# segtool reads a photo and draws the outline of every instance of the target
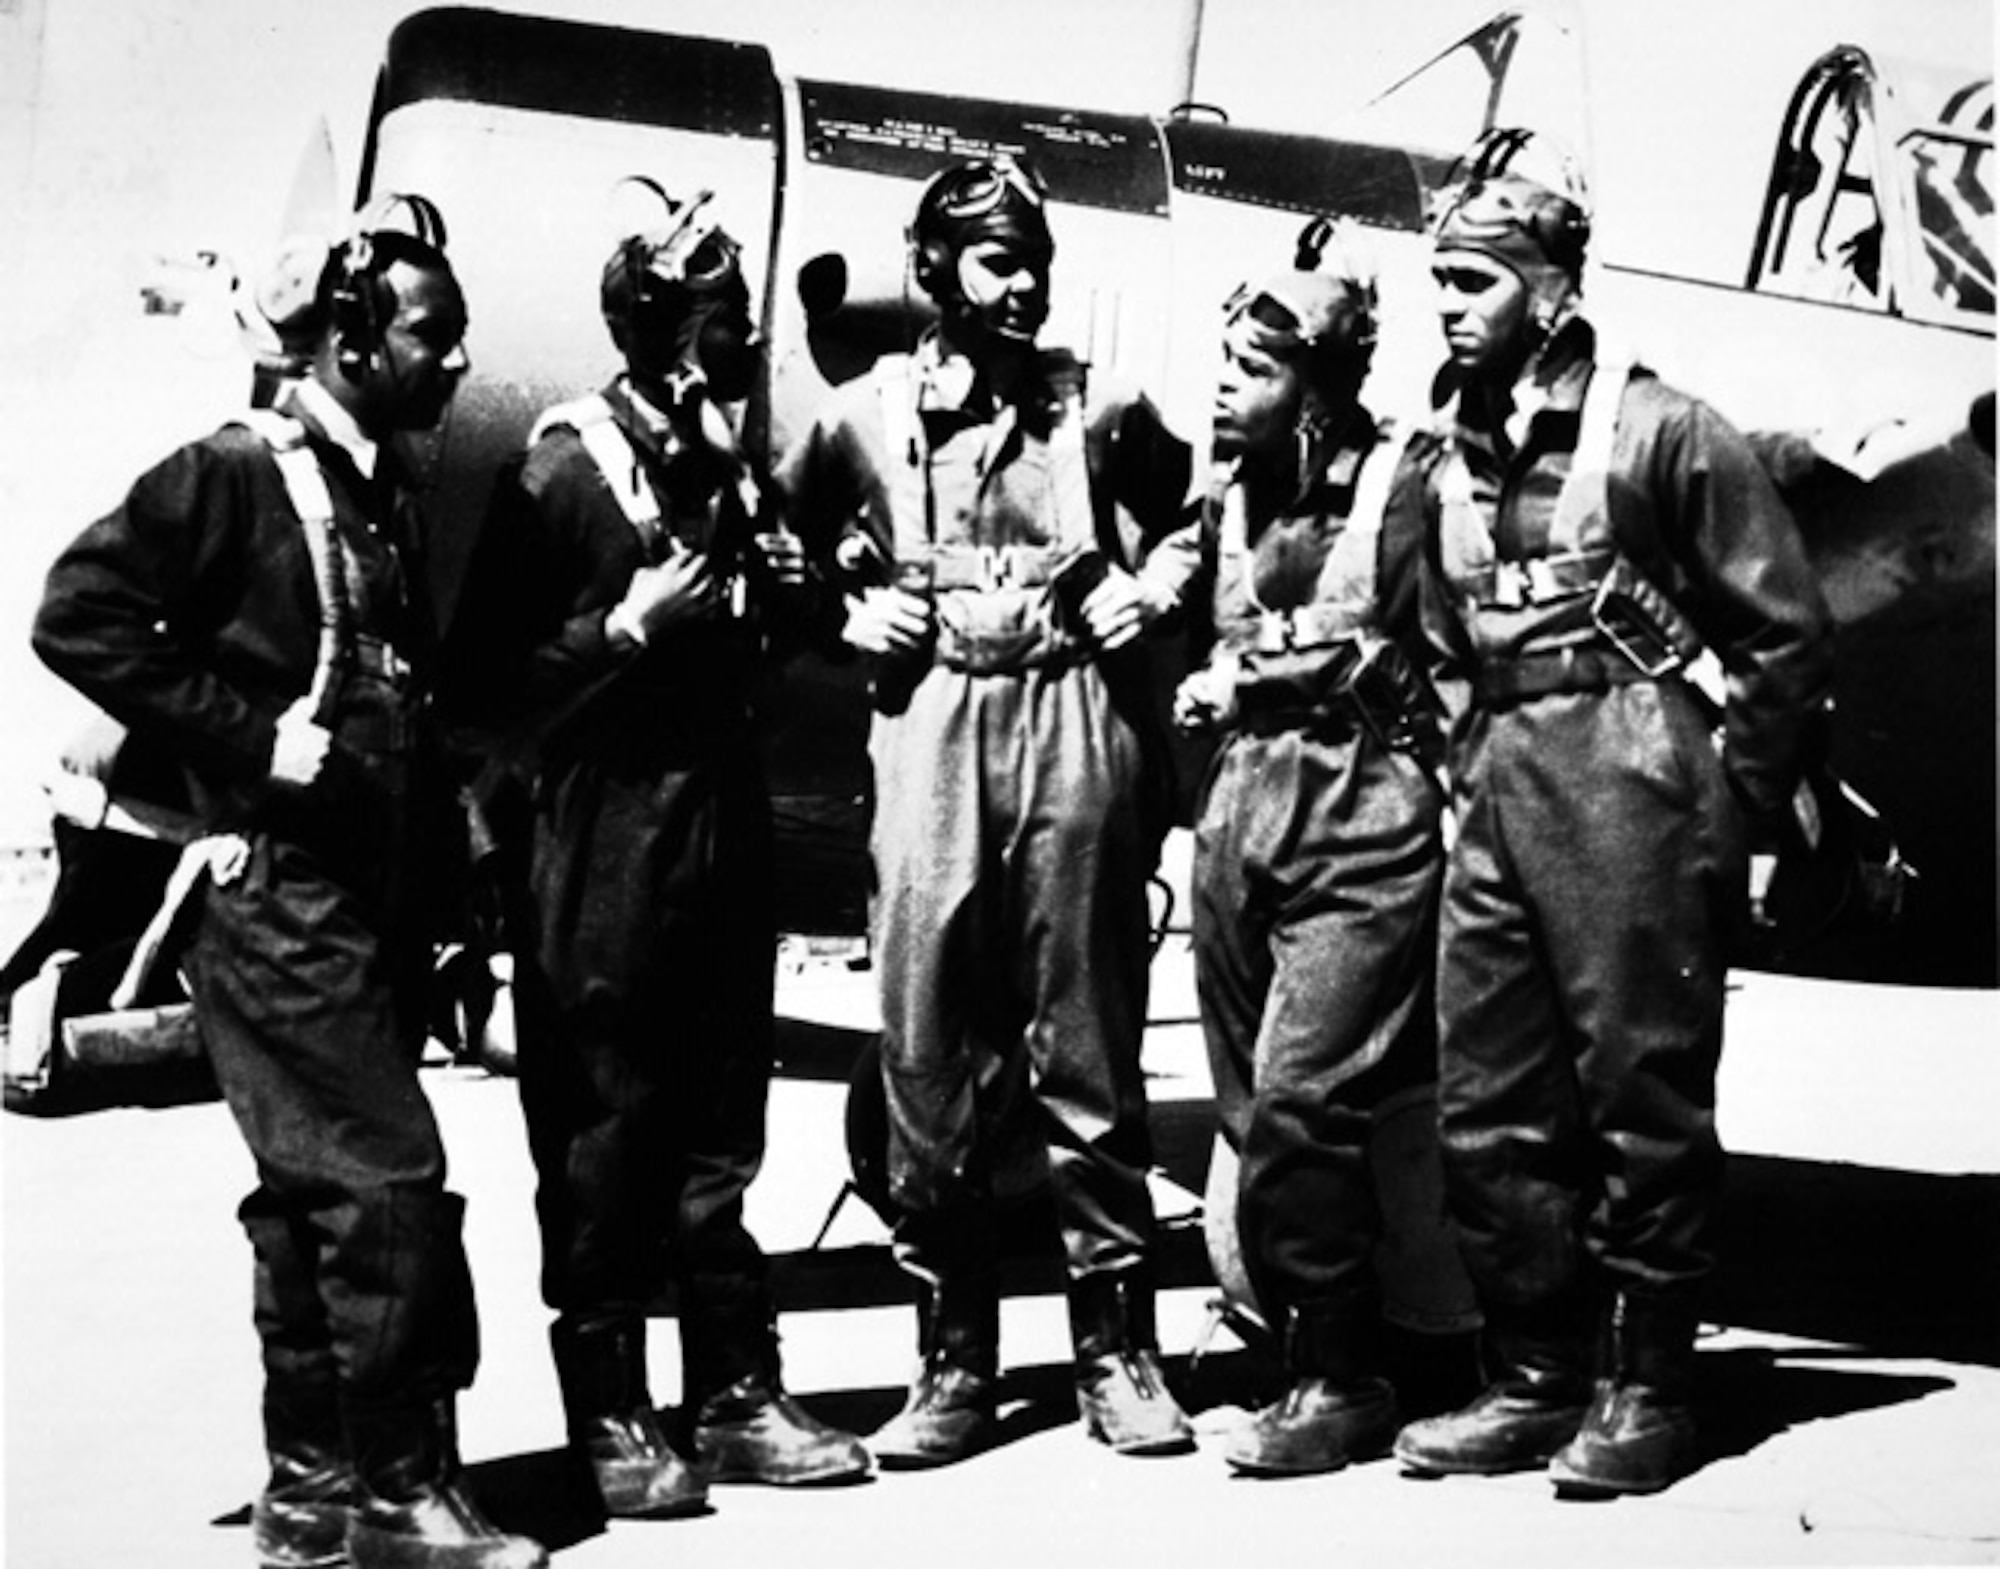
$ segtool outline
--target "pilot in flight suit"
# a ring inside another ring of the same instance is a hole
[[[1436,703],[1424,680],[1417,596],[1420,534],[1386,535],[1381,514],[1402,442],[1358,401],[1375,341],[1375,279],[1354,231],[1327,230],[1296,267],[1239,290],[1228,309],[1213,431],[1217,473],[1194,540],[1211,592],[1215,652],[1176,695],[1179,722],[1222,734],[1198,809],[1192,877],[1192,926],[1197,988],[1223,1132],[1236,1155],[1235,1228],[1255,1305],[1280,1339],[1291,1387],[1232,1433],[1225,1456],[1236,1469],[1266,1476],[1321,1472],[1386,1453],[1399,1425],[1398,1391],[1388,1379],[1375,1251],[1386,1224],[1422,1225],[1422,1216],[1391,1217],[1370,1165],[1371,1134],[1384,1109],[1406,1098],[1429,1129],[1435,1058],[1433,964],[1443,853]],[[1449,1260],[1441,1214],[1430,1231]]]
[[[948,166],[923,192],[909,235],[916,281],[940,306],[941,320],[916,348],[839,389],[780,466],[795,525],[846,595],[845,641],[875,657],[872,945],[879,972],[896,1257],[919,1284],[921,1364],[903,1412],[870,1441],[884,1467],[939,1465],[974,1453],[993,1432],[999,1308],[992,1204],[997,1086],[1024,1062],[1066,1249],[1079,1398],[1088,1433],[1123,1453],[1185,1450],[1192,1435],[1158,1367],[1149,1260],[1154,1245],[1146,1097],[1140,1062],[1150,952],[1146,886],[1166,823],[1165,731],[1150,696],[1141,633],[1169,607],[1167,594],[1144,595],[1131,571],[1147,542],[1175,526],[1189,483],[1189,454],[1146,401],[1093,375],[1068,352],[1039,348],[1053,250],[1039,178],[1007,158]]]
[[[860,1441],[815,1420],[784,1391],[766,1258],[744,1223],[744,1197],[763,1160],[773,1055],[774,917],[772,822],[754,720],[759,683],[788,591],[780,578],[804,575],[796,539],[770,532],[762,493],[723,411],[750,391],[760,359],[736,243],[714,223],[706,192],[615,248],[601,277],[602,312],[627,366],[603,392],[547,410],[498,484],[449,659],[459,716],[503,735],[497,754],[529,797],[523,827],[496,810],[504,857],[526,856],[505,876],[515,951],[521,1097],[538,1173],[544,1295],[571,1444],[614,1517],[670,1517],[702,1508],[710,1481],[798,1485],[861,1480],[873,1469]],[[676,1292],[683,1370],[682,1435],[663,1431],[648,1388],[647,1308],[670,1282]]]
[[[1407,1427],[1396,1453],[1421,1472],[1496,1472],[1546,1464],[1563,1493],[1657,1492],[1697,1463],[1689,1385],[1699,1286],[1713,1268],[1704,1233],[1722,1169],[1714,1116],[1728,942],[1743,914],[1748,848],[1779,836],[1830,678],[1829,618],[1794,524],[1743,438],[1707,407],[1617,359],[1578,308],[1589,216],[1574,168],[1545,139],[1499,130],[1480,142],[1436,225],[1434,266],[1450,360],[1440,375],[1435,437],[1413,447],[1391,503],[1421,517],[1437,596],[1431,634],[1443,674],[1470,692],[1448,748],[1458,829],[1445,880],[1439,984],[1441,1124],[1451,1205],[1488,1329],[1489,1386],[1468,1408]],[[1703,648],[1718,658],[1728,686],[1719,706],[1690,678]]]
[[[129,728],[132,741],[181,759],[206,832],[207,874],[185,963],[198,1023],[219,1085],[256,1162],[257,1185],[239,1210],[255,1254],[254,1316],[264,1355],[263,1419],[272,1475],[252,1511],[252,1545],[261,1564],[452,1565],[521,1569],[547,1563],[539,1545],[491,1527],[462,1484],[454,1433],[455,1393],[470,1384],[480,1349],[458,1197],[445,1190],[445,1151],[418,1079],[429,959],[411,825],[420,794],[419,697],[431,641],[416,529],[392,435],[435,425],[464,369],[465,307],[429,202],[391,198],[297,276],[298,297],[280,281],[259,298],[305,369],[279,384],[275,404],[177,452],[137,481],[122,505],[70,544],[51,569],[33,640],[47,663]]]

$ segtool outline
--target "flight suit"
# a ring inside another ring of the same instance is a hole
[[[410,831],[419,788],[418,696],[406,660],[423,658],[430,641],[406,504],[386,451],[366,475],[302,403],[294,405],[331,499],[341,651],[317,716],[333,743],[320,777],[305,790],[274,785],[268,776],[277,717],[313,684],[323,616],[305,529],[264,439],[237,425],[183,448],[138,480],[121,506],[83,533],[53,564],[33,637],[43,660],[148,743],[183,759],[204,826],[248,841],[241,874],[207,884],[184,962],[198,1019],[219,1085],[255,1160],[257,1184],[239,1210],[255,1254],[255,1318],[266,1368],[265,1421],[272,1454],[343,1453],[341,1413],[413,1412],[470,1384],[479,1352],[475,1309],[461,1236],[462,1200],[445,1190],[445,1152],[418,1077],[429,956]]]
[[[823,556],[851,526],[899,581],[933,597],[937,637],[921,656],[879,665],[869,746],[875,781],[871,931],[880,989],[898,1259],[921,1280],[989,1273],[995,1065],[1025,1061],[1049,1154],[1052,1185],[1072,1280],[1110,1280],[1141,1268],[1151,1247],[1154,1217],[1145,1177],[1151,1154],[1140,1060],[1150,956],[1146,890],[1170,804],[1162,730],[1141,647],[1101,658],[1058,604],[1062,572],[1097,558],[1128,566],[1175,523],[1188,488],[1189,454],[1144,400],[1092,383],[1065,353],[1043,351],[1035,391],[1016,406],[981,406],[967,364],[932,340],[840,389],[780,469],[797,528]]]
[[[481,651],[491,704],[505,709],[531,796],[510,917],[517,953],[521,1096],[537,1168],[544,1300],[561,1315],[638,1321],[669,1280],[677,1289],[689,1407],[749,1374],[776,1372],[765,1256],[743,1223],[744,1194],[762,1164],[773,1047],[774,923],[771,809],[752,722],[764,644],[757,613],[724,610],[665,628],[642,647],[615,647],[603,625],[637,570],[660,557],[670,538],[709,555],[721,574],[730,549],[747,549],[752,521],[734,478],[712,452],[689,446],[621,379],[603,392],[633,476],[657,502],[657,526],[635,527],[574,425],[555,420],[501,478],[456,643]]]
[[[1396,453],[1365,416],[1311,495],[1249,539],[1238,486],[1225,487],[1204,511],[1201,552],[1213,569],[1213,613],[1222,657],[1235,672],[1236,714],[1205,782],[1194,844],[1192,926],[1199,1000],[1222,1128],[1238,1154],[1237,1225],[1246,1271],[1260,1307],[1280,1334],[1324,1342],[1306,1362],[1337,1361],[1346,1374],[1377,1307],[1372,1255],[1385,1219],[1368,1159],[1372,1120],[1386,1104],[1430,1082],[1434,1072],[1433,954],[1443,857],[1436,725],[1416,666],[1389,631],[1416,636],[1416,531],[1392,542],[1381,532],[1381,508]]]
[[[1613,1293],[1631,1341],[1683,1350],[1693,1334],[1692,1292],[1713,1268],[1704,1233],[1723,1167],[1714,1114],[1728,944],[1745,897],[1746,835],[1782,814],[1797,780],[1802,744],[1829,677],[1828,618],[1794,525],[1743,440],[1711,411],[1646,374],[1596,366],[1595,334],[1576,317],[1546,352],[1548,395],[1520,446],[1466,398],[1429,451],[1414,451],[1395,501],[1423,509],[1443,604],[1432,606],[1433,643],[1471,697],[1449,745],[1458,833],[1445,878],[1439,983],[1441,1124],[1453,1210],[1490,1330],[1587,1369],[1598,1294]],[[1716,707],[1681,670],[1703,646],[1716,653],[1728,680],[1718,748]],[[1578,464],[1580,432],[1609,417],[1606,461]]]

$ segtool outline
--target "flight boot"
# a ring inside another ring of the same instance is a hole
[[[644,1318],[632,1314],[592,1318],[564,1314],[551,1325],[550,1340],[563,1400],[570,1452],[588,1471],[608,1516],[615,1518],[666,1518],[690,1515],[704,1510],[708,1488],[701,1474],[672,1447],[648,1394]]]
[[[1396,1438],[1393,1453],[1408,1469],[1423,1474],[1500,1474],[1541,1468],[1576,1435],[1583,1422],[1592,1394],[1589,1321],[1566,1306],[1536,1319],[1489,1312],[1487,1347],[1491,1371],[1487,1387],[1461,1409],[1409,1423]]]
[[[458,1453],[453,1404],[449,1396],[425,1403],[348,1404],[344,1414],[363,1489],[362,1501],[347,1526],[347,1550],[353,1569],[547,1569],[548,1557],[542,1545],[529,1538],[504,1532],[487,1519],[467,1487]]]
[[[252,1507],[250,1517],[254,1553],[260,1569],[326,1569],[347,1563],[346,1527],[361,1499],[361,1485],[348,1454],[346,1435],[340,1420],[337,1387],[330,1378],[308,1384],[267,1380],[262,1412],[271,1474]]]
[[[988,1269],[974,1269],[964,1275],[940,1277],[936,1284],[920,1283],[918,1300],[920,1361],[901,1411],[868,1439],[868,1447],[883,1470],[908,1470],[938,1467],[964,1460],[990,1445],[997,1431],[996,1398],[999,1327],[998,1278]]]
[[[1680,1298],[1621,1293],[1612,1304],[1594,1396],[1579,1433],[1550,1461],[1550,1475],[1561,1497],[1597,1497],[1660,1492],[1697,1467],[1700,1448],[1690,1396],[1696,1314]]]
[[[1140,1270],[1093,1272],[1070,1280],[1068,1296],[1079,1412],[1088,1437],[1124,1455],[1146,1456],[1185,1453],[1195,1448],[1192,1426],[1168,1388],[1158,1355],[1152,1286]]]
[[[755,1483],[778,1486],[828,1486],[864,1481],[874,1471],[869,1451],[856,1436],[817,1420],[786,1392],[775,1372],[755,1372],[743,1377],[701,1401],[695,1422],[693,1444],[705,1476],[713,1483]]]
[[[1332,1472],[1352,1462],[1388,1454],[1400,1424],[1396,1392],[1386,1380],[1363,1372],[1359,1348],[1368,1329],[1360,1303],[1314,1303],[1286,1310],[1283,1327],[1283,1349],[1292,1384],[1283,1397],[1249,1416],[1229,1437],[1224,1457],[1236,1471],[1259,1476],[1289,1476]]]
[[[710,1483],[746,1483],[776,1486],[826,1486],[861,1481],[873,1473],[871,1457],[858,1438],[812,1417],[784,1388],[773,1304],[757,1271],[695,1269],[680,1281],[680,1322],[683,1376],[682,1416],[686,1446]]]

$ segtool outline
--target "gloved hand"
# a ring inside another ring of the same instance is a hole
[[[309,697],[299,697],[278,719],[269,771],[272,782],[302,789],[316,782],[324,769],[331,746],[332,735],[312,718],[313,700]]]
[[[707,556],[675,543],[663,561],[636,571],[620,603],[606,616],[606,634],[643,645],[672,625],[715,614],[721,603],[719,581],[712,571]]]
[[[1174,605],[1170,592],[1114,565],[1081,603],[1081,617],[1092,640],[1104,651],[1116,651],[1135,640]]]
[[[846,618],[842,631],[843,640],[861,651],[878,654],[904,654],[916,652],[931,636],[932,606],[926,598],[895,587],[878,587],[845,598]]]

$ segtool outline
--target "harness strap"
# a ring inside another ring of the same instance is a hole
[[[1367,593],[1313,601],[1287,610],[1260,609],[1255,617],[1232,622],[1221,630],[1222,644],[1233,653],[1270,654],[1311,651],[1336,646],[1373,629],[1373,581]],[[1363,551],[1372,571],[1391,484],[1408,440],[1407,432],[1380,438],[1364,457],[1356,477],[1341,539],[1322,567],[1322,577],[1336,565],[1336,556]],[[1255,604],[1255,594],[1249,589],[1250,555],[1247,539],[1247,514],[1241,484],[1231,483],[1222,490],[1218,574],[1237,574],[1245,586],[1244,598]]]
[[[1608,516],[1608,480],[1619,412],[1634,366],[1623,351],[1607,350],[1600,353],[1584,398],[1570,471],[1557,500],[1551,537],[1570,542],[1582,537],[1583,524],[1592,516]]]
[[[1570,646],[1482,664],[1473,679],[1480,700],[1489,707],[1506,708],[1536,697],[1562,693],[1590,692],[1601,693],[1617,686],[1636,684],[1654,678],[1630,660],[1619,655],[1587,647]]]
[[[936,589],[982,590],[1002,586],[1038,586],[1051,580],[1061,564],[1095,548],[1096,530],[1085,438],[1085,378],[1082,366],[1044,356],[1044,367],[1063,404],[1048,441],[1051,480],[1047,508],[1053,546],[1010,545],[995,547],[943,544],[936,539],[935,498],[930,476],[930,448],[919,410],[922,371],[915,356],[897,355],[878,360],[874,376],[890,470],[888,485],[895,554],[899,562],[929,562]],[[980,496],[1022,436],[1015,410],[1003,408],[988,433],[977,471]],[[994,573],[994,563],[1004,563],[1001,576]]]
[[[1598,690],[1633,679],[1657,679],[1690,671],[1704,651],[1701,639],[1685,616],[1615,543],[1578,543],[1609,538],[1609,475],[1622,401],[1635,367],[1627,354],[1611,349],[1601,354],[1584,396],[1571,467],[1556,501],[1549,536],[1558,549],[1528,561],[1499,561],[1460,573],[1461,590],[1472,611],[1515,612],[1588,598],[1588,622],[1553,636],[1533,637],[1515,654],[1485,661],[1479,679],[1482,695],[1504,703],[1553,691]],[[1459,486],[1459,499],[1469,506],[1469,476],[1461,459],[1447,465],[1442,484]]]
[[[302,422],[275,409],[257,408],[239,414],[235,421],[263,439],[277,466],[290,502],[301,523],[313,572],[320,611],[320,629],[314,673],[307,697],[316,720],[323,719],[337,673],[354,646],[347,552],[338,535],[330,492]],[[241,873],[249,854],[249,843],[238,834],[224,833],[195,836],[184,845],[160,902],[138,940],[108,1000],[113,1011],[131,1008],[159,965],[177,918],[204,879],[225,885]]]
[[[1410,438],[1410,432],[1392,430],[1387,436],[1380,436],[1364,460],[1354,484],[1347,529],[1364,536],[1371,550],[1371,559],[1380,534],[1391,488]]]
[[[983,591],[1006,587],[1040,587],[1053,581],[1064,559],[1058,548],[1026,545],[984,546],[932,545],[928,550],[932,587],[938,591],[967,589]]]
[[[1523,561],[1497,561],[1477,571],[1467,571],[1462,578],[1468,592],[1481,607],[1515,609],[1567,599],[1593,590],[1607,573],[1619,554],[1608,546],[1558,553]]]
[[[915,407],[917,379],[914,358],[908,355],[894,355],[878,360],[873,379],[883,426],[889,473],[887,480],[892,554],[898,561],[916,561],[928,544],[928,514],[927,453]]]
[[[335,677],[352,644],[352,599],[348,583],[349,564],[346,548],[339,539],[331,497],[318,460],[307,443],[304,423],[275,409],[261,408],[245,411],[237,421],[264,440],[279,470],[290,501],[301,522],[312,567],[320,611],[320,631],[314,672],[307,696],[315,718],[323,718],[333,690]]]
[[[1371,612],[1361,607],[1338,603],[1316,602],[1286,610],[1263,611],[1254,617],[1233,622],[1222,630],[1221,643],[1231,653],[1272,655],[1289,652],[1308,652],[1336,646],[1362,634],[1371,625]]]
[[[635,448],[617,423],[607,399],[593,392],[548,409],[535,421],[528,438],[530,448],[552,429],[565,428],[572,430],[596,465],[615,501],[645,547],[648,561],[657,557],[664,533],[658,501],[641,468]]]

